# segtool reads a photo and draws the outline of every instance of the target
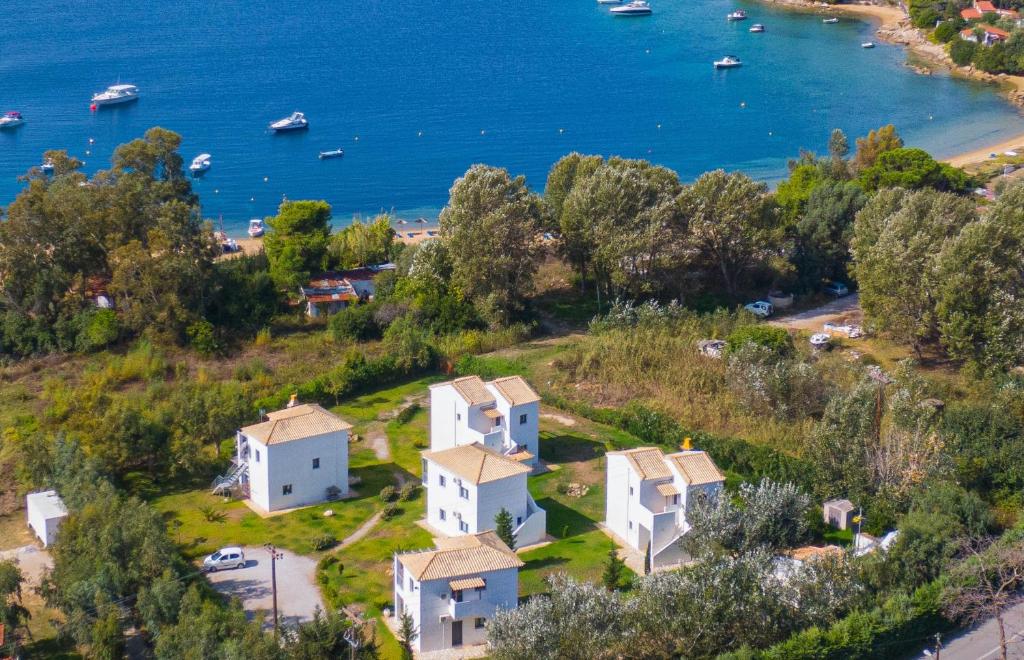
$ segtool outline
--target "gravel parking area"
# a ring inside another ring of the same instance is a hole
[[[215,589],[226,596],[239,598],[248,617],[253,618],[261,609],[265,614],[265,627],[272,627],[272,605],[271,564],[268,551],[261,547],[242,547],[246,557],[246,567],[242,569],[220,570],[207,575]],[[279,550],[284,556],[276,562],[279,620],[282,625],[293,625],[311,620],[316,607],[325,608],[315,580],[316,560],[284,550]]]

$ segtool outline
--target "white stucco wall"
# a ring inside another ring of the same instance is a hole
[[[272,511],[316,504],[326,500],[328,487],[338,487],[342,496],[348,494],[348,432],[344,430],[266,446],[250,437],[249,473],[250,487],[250,499],[258,506],[267,511]],[[282,488],[287,484],[291,484],[291,494],[285,495]],[[313,468],[313,459],[319,459],[319,468]],[[260,452],[260,461],[256,461],[256,450]]]
[[[478,485],[463,480],[462,485],[468,492],[468,500],[459,496],[458,476],[426,458],[424,464],[428,524],[447,535],[454,536],[468,533],[472,534],[495,529],[494,518],[503,507],[513,515],[513,528],[518,527],[527,521],[528,513],[527,474],[521,474]],[[527,528],[523,539],[516,541],[520,546],[535,543],[544,537],[543,522],[535,522]],[[469,530],[459,530],[459,519],[456,513],[460,513]],[[445,477],[445,486],[440,485],[440,476]],[[445,520],[440,517],[440,510],[445,510]],[[540,525],[540,537],[535,533]]]
[[[450,578],[420,582],[413,581],[411,590],[408,572],[404,572],[403,585],[398,584],[398,561],[396,557],[395,577],[395,610],[398,614],[399,598],[405,604],[419,630],[419,636],[414,644],[415,650],[425,652],[451,648],[451,591],[448,586]],[[485,613],[484,619],[489,619],[495,610],[516,608],[518,600],[518,569],[506,569],[462,576],[459,578],[480,577],[486,581],[486,588],[478,594],[480,603],[476,603],[477,593],[468,589],[464,594],[465,610],[473,613],[460,619],[462,623],[463,647],[486,642],[486,629],[475,627],[476,614]]]

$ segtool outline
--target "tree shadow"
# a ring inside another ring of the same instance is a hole
[[[602,456],[606,453],[604,444],[592,439],[569,433],[546,433],[541,433],[539,446],[541,458],[546,462],[553,463],[585,462]]]
[[[534,559],[527,561],[524,570],[538,570],[560,566],[569,562],[568,558],[561,556],[550,556],[548,557]]]
[[[597,529],[597,522],[581,513],[562,504],[556,500],[549,497],[537,501],[538,506],[546,511],[546,526],[549,533],[559,539],[567,538],[580,535]]]

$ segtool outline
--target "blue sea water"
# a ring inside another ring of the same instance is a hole
[[[652,0],[653,17],[616,19],[593,0],[519,0],[512,2],[409,0],[204,1],[52,0],[16,4],[0,24],[0,110],[22,110],[29,123],[17,130],[0,133],[0,205],[9,202],[22,187],[16,177],[38,162],[44,149],[65,148],[87,162],[86,171],[107,167],[112,149],[156,124],[182,133],[185,162],[201,151],[213,154],[213,169],[195,184],[207,217],[222,216],[229,231],[240,233],[249,217],[272,214],[282,198],[323,198],[333,204],[337,226],[355,215],[390,210],[407,217],[437,213],[453,180],[477,161],[506,167],[539,189],[552,162],[569,151],[647,158],[676,170],[688,180],[711,168],[739,169],[764,180],[777,180],[799,148],[824,151],[831,128],[840,127],[852,137],[893,122],[909,143],[945,156],[1024,132],[1022,117],[988,87],[940,75],[918,76],[904,66],[904,51],[881,43],[873,51],[859,48],[874,32],[868,23],[851,20],[824,26],[819,16],[790,13],[742,0]],[[89,112],[89,95],[121,80],[141,87],[142,100],[127,107]],[[277,136],[266,133],[266,124],[298,109],[311,119],[309,132]],[[744,60],[742,69],[715,72],[710,63],[728,53]],[[748,11],[749,21],[727,24],[724,15],[740,5]],[[344,159],[319,162],[317,151],[344,147]],[[764,35],[747,32],[754,22],[767,24]]]

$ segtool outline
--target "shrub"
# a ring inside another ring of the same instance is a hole
[[[401,425],[408,424],[421,409],[420,403],[412,403],[412,404],[404,408],[397,414],[396,419],[397,423]]]
[[[400,488],[398,499],[403,502],[415,499],[419,493],[419,485],[414,482],[407,482]]]
[[[332,534],[323,534],[313,539],[312,544],[314,551],[321,551],[326,550],[336,545],[338,541]]]
[[[121,329],[116,313],[110,309],[91,309],[80,313],[76,319],[81,327],[76,339],[76,347],[79,351],[88,352],[99,350],[117,341],[121,333]]]
[[[402,513],[402,510],[398,507],[397,503],[392,502],[387,504],[386,504],[382,511],[382,517],[384,521],[389,520],[397,516]]]
[[[938,25],[934,32],[935,37],[939,42],[944,43],[948,42],[958,35],[959,30],[953,22],[945,21]]]
[[[738,328],[728,335],[725,353],[729,355],[738,351],[748,344],[753,344],[767,348],[774,354],[782,356],[790,355],[793,350],[793,341],[786,329],[764,324],[743,326]]]
[[[200,319],[187,327],[186,332],[189,343],[197,352],[206,357],[209,357],[218,353],[222,350],[220,342],[218,341],[214,327],[210,322],[204,319]]]
[[[388,485],[381,489],[379,496],[380,500],[385,503],[392,502],[396,499],[396,495],[397,495],[395,487],[391,485]]]
[[[381,330],[374,317],[378,305],[372,304],[360,304],[348,306],[330,317],[328,324],[328,329],[332,337],[338,341],[348,340],[357,341],[363,341],[380,338]]]
[[[317,567],[319,571],[327,571],[330,567],[339,562],[338,556],[334,555],[327,555],[321,559],[318,563]]]
[[[208,522],[223,522],[226,518],[226,514],[215,507],[210,505],[199,506],[199,510],[203,517]]]
[[[966,66],[970,64],[978,47],[977,43],[960,39],[955,39],[950,46],[950,56],[958,66]]]

